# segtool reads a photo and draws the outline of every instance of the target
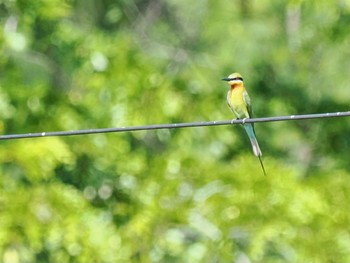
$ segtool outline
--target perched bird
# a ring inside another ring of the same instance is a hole
[[[230,90],[228,92],[227,97],[227,101],[228,105],[238,119],[253,118],[252,110],[251,101],[247,92],[244,86],[243,77],[238,73],[234,73],[225,78],[221,79],[228,82],[230,86]],[[266,175],[265,169],[261,157],[262,157],[262,153],[259,146],[255,133],[254,127],[254,123],[244,123],[243,121],[243,126],[247,133],[251,143],[254,155],[258,157],[263,171],[264,175]]]

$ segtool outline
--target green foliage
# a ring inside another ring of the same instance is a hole
[[[350,150],[349,121],[344,118],[257,124],[256,128],[268,176],[264,177],[257,159],[252,155],[248,140],[242,128],[226,126],[185,129],[2,141],[0,145],[0,262],[350,262],[350,241],[348,233],[350,218],[348,205],[350,195],[348,154]],[[346,0],[336,4],[325,1],[196,1],[112,1],[0,0],[0,132],[6,134],[226,119],[233,118],[225,102],[227,86],[219,80],[236,70],[242,73],[251,97],[256,116],[271,116],[348,110],[350,80],[346,72],[349,67],[349,28],[350,6]]]

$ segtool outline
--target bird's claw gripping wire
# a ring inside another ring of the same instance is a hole
[[[237,119],[233,119],[231,120],[231,124],[234,124],[235,121],[240,120],[238,117]],[[245,124],[245,122],[247,118],[243,118],[242,120],[242,124]]]
[[[239,120],[237,119],[232,119],[231,122],[232,126],[236,120]]]

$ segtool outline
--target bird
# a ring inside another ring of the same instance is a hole
[[[254,123],[245,123],[245,119],[249,118],[253,118],[252,107],[250,98],[246,89],[245,89],[242,75],[239,73],[232,73],[227,77],[222,79],[223,81],[227,81],[230,86],[230,89],[227,94],[227,103],[229,107],[237,118],[238,119],[243,119],[243,126],[249,138],[252,148],[254,155],[259,158],[259,159],[264,175],[266,175],[265,167],[262,161],[262,153],[257,140],[254,127]]]

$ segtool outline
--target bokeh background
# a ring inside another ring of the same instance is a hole
[[[268,176],[264,177],[257,159],[253,156],[247,135],[240,126],[223,126],[14,140],[0,141],[0,261],[5,263],[30,262],[350,262],[350,118],[258,123],[256,128]],[[350,1],[254,0],[189,1],[176,0],[0,0],[0,133],[7,134],[199,121],[226,120],[234,118],[226,104],[227,84],[219,80],[237,70],[244,76],[257,117],[345,111],[349,110],[350,94]]]

